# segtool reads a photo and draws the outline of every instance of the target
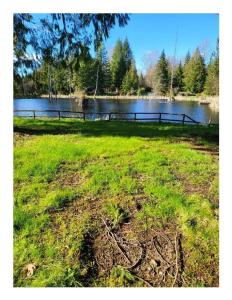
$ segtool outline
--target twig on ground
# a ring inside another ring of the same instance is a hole
[[[120,252],[124,257],[125,259],[131,263],[133,262],[131,260],[119,244],[115,236],[115,235],[110,229],[103,218],[102,219],[102,220],[108,232],[110,237],[113,239],[116,246]]]
[[[178,234],[176,231],[175,241],[175,245],[176,261],[176,270],[174,279],[172,285],[172,287],[174,287],[177,280],[178,275],[179,271],[178,258]]]
[[[140,244],[140,243],[135,241],[129,240],[124,239],[126,238],[121,238],[117,236],[117,240],[122,244],[132,245],[135,246],[139,246]]]
[[[164,234],[160,231],[155,230],[155,234],[158,235],[159,235],[165,239],[166,241],[172,245],[172,247],[174,247],[172,242],[168,236]]]
[[[155,239],[153,237],[152,239],[153,245],[155,249],[162,261],[169,265],[170,266],[171,266],[170,262],[167,261],[160,252],[157,247],[155,243]]]
[[[166,278],[166,274],[172,277],[175,277],[173,276],[168,272],[171,267],[172,266],[168,266],[164,269],[162,277],[159,283],[159,287],[163,281],[165,284]]]

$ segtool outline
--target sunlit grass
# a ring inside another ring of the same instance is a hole
[[[203,153],[194,149],[193,144],[197,142],[209,148],[217,147],[217,129],[204,127],[137,123],[111,122],[95,122],[39,120],[28,120],[15,118],[15,131],[28,134],[28,136],[17,137],[14,151],[14,286],[94,286],[98,285],[119,286],[141,286],[141,282],[120,267],[112,269],[107,278],[97,278],[91,273],[92,267],[87,242],[92,233],[101,231],[101,215],[108,219],[112,228],[119,226],[130,214],[134,205],[133,196],[140,195],[143,199],[141,210],[133,214],[140,230],[148,230],[155,226],[159,228],[169,223],[175,224],[183,236],[183,245],[186,262],[185,273],[189,286],[210,286],[213,282],[216,270],[210,270],[212,263],[217,266],[218,258],[218,231],[217,208],[215,201],[218,197],[218,160],[209,153]],[[36,270],[32,277],[26,278],[22,271],[23,267],[30,263],[36,264]],[[68,208],[73,202],[77,206]],[[91,201],[95,201],[93,207]]]

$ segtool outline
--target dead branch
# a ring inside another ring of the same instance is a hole
[[[166,274],[173,277],[169,272],[168,272],[171,267],[172,266],[166,266],[168,267],[164,268],[162,277],[160,281],[159,280],[159,285],[160,287],[161,283],[166,281]]]
[[[160,236],[164,238],[167,242],[171,244],[173,248],[173,244],[169,237],[160,231],[155,230],[155,234]]]
[[[162,261],[169,265],[170,266],[171,266],[170,262],[169,262],[166,260],[158,249],[156,245],[155,240],[156,239],[152,238],[152,242],[155,249]]]
[[[129,240],[124,239],[126,238],[121,238],[117,236],[117,240],[122,244],[124,244],[136,246],[140,246],[140,243],[135,241]]]
[[[172,287],[174,287],[177,280],[178,275],[179,271],[178,258],[178,234],[176,231],[175,241],[175,245],[176,261],[176,270],[174,279],[172,285]]]
[[[110,229],[103,218],[102,219],[102,220],[107,230],[109,235],[114,242],[116,246],[125,259],[131,263],[133,262],[131,260],[119,244],[115,236],[115,235]]]

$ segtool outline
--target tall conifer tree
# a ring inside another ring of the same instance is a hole
[[[203,91],[206,77],[206,70],[204,60],[198,48],[197,48],[190,59],[185,66],[184,71],[184,78],[185,88],[187,92],[194,93],[200,93]]]
[[[122,46],[122,42],[119,40],[117,40],[116,45],[113,52],[111,63],[111,71],[112,83],[113,87],[116,91],[117,92],[119,91],[121,86],[124,74],[124,63]]]
[[[216,50],[212,55],[208,66],[207,67],[207,76],[205,84],[205,93],[209,95],[219,95],[219,40],[217,40],[217,46]]]
[[[169,76],[168,63],[164,50],[163,50],[159,59],[155,67],[154,84],[154,89],[156,94],[161,95],[166,95],[168,91],[169,87]]]
[[[184,73],[183,68],[181,63],[181,61],[175,71],[173,81],[173,86],[176,92],[177,93],[181,91],[183,91],[184,83],[183,81],[184,77]]]
[[[124,94],[134,94],[135,92],[138,88],[138,77],[136,68],[134,60],[131,64],[129,69],[125,75],[122,84],[122,90]]]
[[[129,70],[133,60],[133,56],[132,51],[130,47],[128,39],[126,38],[124,42],[123,43],[122,51],[123,51],[124,68],[124,73],[125,71],[124,76],[128,70]]]

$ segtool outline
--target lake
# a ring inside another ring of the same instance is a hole
[[[14,99],[14,110],[53,110],[80,111],[93,113],[104,112],[121,112],[125,113],[130,112],[159,112],[172,113],[185,114],[199,122],[205,123],[210,120],[214,123],[219,123],[219,113],[213,110],[207,105],[202,105],[195,101],[184,101],[168,102],[164,100],[149,100],[145,99],[125,100],[99,99],[95,100],[91,99],[87,100],[87,104],[84,108],[77,102],[73,100],[65,99],[59,99],[55,100],[43,99],[38,98],[36,99]]]

